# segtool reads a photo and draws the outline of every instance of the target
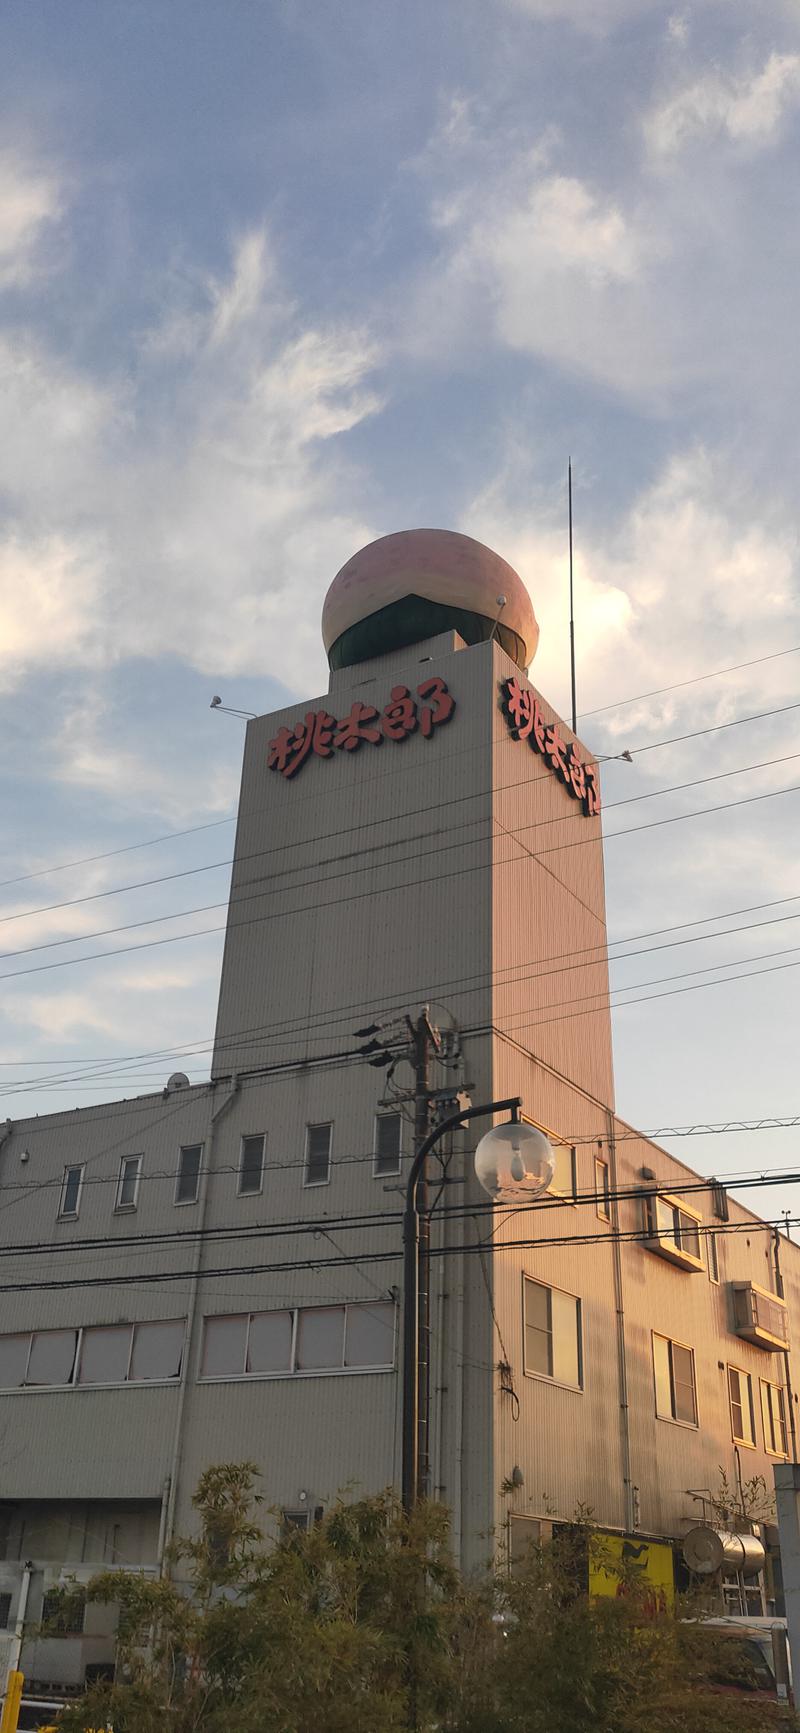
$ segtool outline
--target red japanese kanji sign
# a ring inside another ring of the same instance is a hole
[[[456,704],[444,680],[438,676],[430,676],[418,686],[413,697],[407,686],[397,685],[391,689],[390,700],[381,713],[374,707],[359,701],[354,702],[347,716],[338,720],[325,710],[310,711],[292,728],[284,726],[269,743],[267,765],[287,778],[294,776],[312,753],[321,758],[330,758],[335,751],[355,752],[365,743],[379,747],[385,740],[400,744],[418,729],[423,738],[430,739],[435,729],[449,721],[455,712]]]
[[[541,755],[572,796],[580,801],[586,816],[594,816],[600,812],[601,803],[599,779],[596,766],[581,760],[573,743],[566,743],[560,735],[558,722],[547,723],[543,717],[537,697],[514,677],[501,683],[502,707],[510,732],[515,739],[527,741],[530,748]]]

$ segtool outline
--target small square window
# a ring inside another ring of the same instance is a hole
[[[116,1203],[116,1209],[121,1210],[131,1210],[136,1209],[141,1168],[141,1155],[122,1157],[120,1165]]]
[[[398,1113],[386,1113],[376,1116],[373,1173],[374,1177],[382,1177],[399,1174],[401,1169],[402,1143],[402,1115]]]
[[[182,1146],[180,1150],[175,1195],[175,1204],[193,1204],[198,1200],[202,1152],[202,1144]]]
[[[238,1177],[238,1192],[240,1196],[258,1194],[262,1191],[265,1147],[265,1134],[243,1136],[242,1138]]]
[[[331,1123],[308,1125],[306,1137],[306,1154],[304,1184],[308,1186],[327,1184],[330,1179],[330,1168],[332,1127]]]
[[[66,1166],[64,1171],[59,1211],[59,1215],[63,1217],[78,1217],[84,1172],[84,1165]]]

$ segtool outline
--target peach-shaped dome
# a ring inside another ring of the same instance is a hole
[[[345,666],[425,638],[453,626],[472,644],[488,637],[499,615],[497,636],[520,666],[528,666],[535,654],[540,633],[528,592],[517,573],[495,552],[469,536],[440,529],[412,529],[384,536],[360,549],[340,570],[328,590],[322,612],[322,635],[332,668]]]

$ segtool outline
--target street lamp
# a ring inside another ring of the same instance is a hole
[[[419,1224],[418,1189],[428,1154],[447,1132],[477,1118],[509,1110],[512,1120],[489,1130],[479,1142],[474,1158],[476,1175],[483,1188],[496,1202],[534,1196],[546,1190],[552,1178],[554,1165],[553,1150],[544,1134],[519,1119],[521,1099],[517,1097],[464,1108],[442,1119],[421,1144],[412,1163],[407,1184],[403,1231],[404,1259],[402,1433],[402,1500],[405,1513],[410,1514],[417,1504],[419,1481]]]

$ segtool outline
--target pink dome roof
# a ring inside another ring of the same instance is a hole
[[[525,665],[533,661],[540,633],[528,591],[516,572],[495,552],[469,536],[447,530],[422,528],[397,532],[377,539],[354,554],[339,571],[326,594],[322,616],[322,634],[327,653],[343,633],[386,606],[412,595],[494,620],[498,613],[498,599],[504,595],[507,602],[500,615],[502,624],[516,633],[525,647]]]

